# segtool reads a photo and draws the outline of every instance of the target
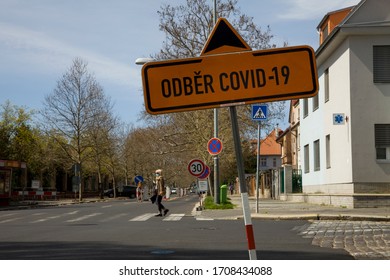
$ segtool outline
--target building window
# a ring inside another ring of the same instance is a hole
[[[319,105],[319,100],[318,93],[313,97],[312,98],[313,108],[313,112],[318,109]]]
[[[303,99],[303,115],[304,117],[308,116],[308,99]]]
[[[390,83],[390,46],[388,45],[383,45],[381,46],[373,46],[373,79],[374,83]]]
[[[329,69],[326,69],[324,73],[324,90],[325,98],[325,102],[329,101]]]
[[[390,163],[390,124],[375,124],[375,141],[376,155],[376,159],[380,161],[389,161]]]
[[[310,159],[309,154],[309,145],[305,145],[304,148],[304,169],[305,173],[309,173],[310,172],[309,157]]]
[[[314,170],[316,171],[320,170],[320,144],[319,140],[317,140],[313,142],[313,146],[314,162]]]
[[[275,158],[273,158],[273,167],[277,167],[277,159]]]
[[[328,31],[328,23],[327,23],[322,30],[322,41],[321,43],[327,38],[329,34]]]
[[[326,135],[326,168],[331,168],[331,164],[330,151],[330,135]]]
[[[300,133],[298,133],[297,140],[297,150],[300,151]]]
[[[260,166],[263,167],[267,167],[267,159],[265,157],[261,157],[260,160]]]

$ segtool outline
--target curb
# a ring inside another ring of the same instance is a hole
[[[336,220],[359,221],[369,221],[386,222],[390,222],[390,217],[379,216],[371,215],[364,216],[360,215],[325,214],[309,214],[287,215],[275,215],[269,214],[265,215],[252,213],[251,216],[252,219],[263,220],[325,220]],[[195,215],[199,217],[212,218],[218,220],[236,220],[243,219],[243,215],[227,216],[223,217],[221,216],[217,217],[213,215],[203,215],[202,210],[201,213]]]

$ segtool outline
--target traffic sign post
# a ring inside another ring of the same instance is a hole
[[[146,109],[151,114],[156,114],[214,108],[223,106],[251,104],[261,102],[312,97],[318,92],[318,85],[314,50],[308,46],[298,46],[285,48],[246,52],[232,53],[221,55],[211,55],[194,58],[153,62],[146,63],[142,68],[143,86]]]
[[[192,175],[196,177],[200,176],[204,172],[205,166],[205,165],[202,160],[198,159],[194,159],[190,161],[188,165],[188,170],[190,173]]]
[[[268,105],[260,105],[256,104],[258,105],[252,105],[252,113],[251,111],[252,120],[258,122],[258,127],[257,148],[257,156],[256,177],[256,213],[259,213],[259,175],[260,155],[260,151],[261,131],[261,126],[260,122],[268,119]]]
[[[214,156],[219,154],[220,153],[221,153],[223,147],[222,143],[220,139],[214,137],[209,140],[207,145],[208,153],[209,151],[210,155],[214,155]]]
[[[258,121],[267,120],[268,112],[268,106],[266,105],[252,105],[252,120],[254,121]]]
[[[245,173],[237,118],[236,105],[255,104],[253,103],[313,97],[318,93],[318,80],[315,54],[313,49],[308,46],[302,46],[256,51],[252,51],[248,45],[234,29],[226,19],[220,18],[214,27],[212,32],[199,58],[193,58],[145,63],[142,69],[142,78],[146,111],[151,114],[158,114],[223,107],[221,106],[229,106],[237,164],[244,217],[250,260],[257,258],[247,190],[245,182]],[[200,176],[204,170],[204,165],[202,161],[195,159],[190,162],[188,169],[193,176]]]
[[[208,184],[207,180],[198,180],[198,186],[199,186],[198,188],[199,192],[204,193],[208,191]]]
[[[210,170],[209,166],[206,165],[204,170],[202,174],[199,176],[198,175],[198,179],[206,179],[208,178],[210,174]]]
[[[139,176],[135,176],[134,181],[137,186],[139,182],[140,183],[144,182],[144,178],[142,176],[138,175]]]

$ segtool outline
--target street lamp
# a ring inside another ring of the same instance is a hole
[[[138,65],[143,65],[149,62],[151,62],[156,61],[152,58],[138,58],[135,60],[135,64]]]

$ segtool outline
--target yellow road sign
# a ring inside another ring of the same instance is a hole
[[[209,55],[195,58],[152,62],[145,64],[142,69],[143,86],[146,110],[151,114],[156,114],[212,108],[224,106],[249,104],[263,102],[311,97],[318,93],[318,82],[315,55],[313,49],[308,46],[296,46],[292,47],[255,51],[247,51],[216,55]]]

